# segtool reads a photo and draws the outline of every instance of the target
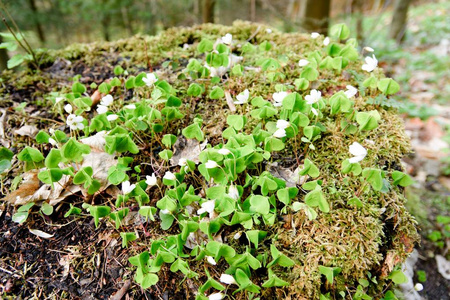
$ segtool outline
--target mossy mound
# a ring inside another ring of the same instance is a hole
[[[280,33],[258,24],[237,22],[231,27],[212,25],[171,29],[156,37],[140,36],[115,42],[71,46],[63,50],[41,53],[41,71],[28,69],[21,74],[3,73],[3,106],[24,101],[53,106],[57,97],[63,97],[76,108],[84,118],[84,129],[72,138],[93,135],[106,129],[123,138],[128,130],[137,148],[105,150],[116,157],[133,155],[135,169],[127,169],[130,176],[149,196],[135,195],[136,201],[126,198],[118,206],[130,203],[130,210],[148,202],[162,211],[167,209],[161,201],[162,195],[176,198],[178,183],[160,182],[160,191],[147,187],[144,176],[155,172],[162,178],[165,171],[176,172],[178,181],[188,183],[182,193],[192,186],[192,200],[186,205],[179,199],[177,208],[169,211],[174,218],[165,230],[159,228],[165,217],[160,211],[152,225],[151,236],[137,240],[129,251],[136,256],[162,240],[168,248],[171,236],[185,244],[184,221],[215,223],[216,229],[200,227],[205,242],[219,241],[231,246],[238,255],[250,254],[259,261],[260,268],[244,266],[224,254],[217,255],[218,267],[205,266],[199,253],[194,254],[183,244],[178,246],[177,258],[188,262],[187,281],[179,266],[169,269],[170,259],[157,271],[140,270],[145,273],[157,273],[161,280],[152,291],[156,294],[174,278],[181,283],[174,288],[178,297],[193,297],[200,288],[199,299],[215,291],[203,285],[210,277],[219,280],[220,274],[226,272],[234,276],[240,287],[234,298],[245,299],[260,290],[262,299],[316,299],[341,294],[346,298],[381,295],[392,270],[408,256],[418,238],[414,220],[405,209],[402,187],[391,174],[401,170],[401,158],[411,150],[396,111],[382,107],[392,90],[380,83],[385,78],[379,68],[370,73],[360,69],[362,64],[351,38],[342,44],[338,38],[348,39],[342,31],[325,47],[322,38],[312,39],[309,35]],[[163,148],[173,149],[173,145],[164,147],[160,142],[164,134],[173,134],[179,140],[207,140],[210,145],[202,152],[199,167],[181,166],[164,161]],[[77,81],[88,86],[85,93],[92,95],[103,82],[112,82],[116,66],[127,71],[127,75],[116,68],[117,84],[108,87],[115,100],[114,109],[119,118],[117,123],[104,122],[95,111],[96,101],[83,109],[82,96],[72,85],[74,75],[81,75]],[[342,163],[350,158],[349,147],[354,141],[364,145],[368,155],[345,170]],[[194,214],[207,199],[215,200],[215,212],[201,218]],[[257,248],[243,234],[239,239],[234,237],[249,230],[265,232]],[[297,191],[296,196],[281,200],[289,178],[281,173],[297,174],[297,178],[289,186]],[[84,197],[93,205],[105,205],[118,210],[102,191],[102,197]],[[230,211],[222,201],[231,197],[230,185],[239,186],[239,194]],[[141,72],[156,72],[158,80],[154,87],[143,83]],[[269,264],[277,258],[273,246],[295,263]],[[44,115],[52,119],[65,119],[58,104]],[[208,38],[219,51],[200,51],[199,44]],[[228,33],[232,34],[233,44],[229,47],[215,41]],[[216,198],[208,194],[215,185],[229,192]],[[233,103],[246,88],[251,95],[244,104]],[[314,101],[304,100],[312,89],[321,91],[321,98]],[[205,256],[214,256],[212,250],[197,240],[200,245],[197,251]],[[274,92],[287,92],[286,97],[276,106]],[[225,147],[234,155],[226,159],[216,153]],[[239,272],[250,278],[254,285],[239,282]],[[351,97],[344,93],[349,84],[359,91]],[[336,268],[334,281],[325,276],[327,268]],[[228,59],[220,71],[220,59],[214,57],[225,53]],[[235,223],[232,219],[238,212],[249,217]],[[282,129],[275,122],[281,118],[291,123]],[[269,211],[254,200],[268,201]],[[205,60],[217,65],[215,69],[204,67]],[[124,233],[136,231],[132,225],[125,225]],[[273,285],[269,281],[274,273],[280,281]],[[49,153],[50,145],[39,146],[43,153]],[[230,285],[226,292],[231,295],[238,285]],[[298,66],[299,59],[308,59],[308,65]],[[124,105],[135,103],[136,113]],[[318,200],[306,200],[313,191]],[[47,131],[49,126],[40,122],[40,129]],[[206,166],[211,161],[218,163],[220,167]],[[198,83],[198,93],[189,88]],[[236,164],[245,164],[238,172]],[[184,129],[193,124],[191,133]],[[158,110],[154,118],[150,109]],[[314,163],[309,172],[308,161]],[[228,60],[235,60],[233,67]],[[67,133],[68,127],[60,126]]]

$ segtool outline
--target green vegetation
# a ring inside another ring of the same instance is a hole
[[[377,99],[387,100],[400,89],[398,83],[384,75],[373,58],[362,65],[355,40],[349,37],[349,29],[344,24],[334,27],[329,41],[322,36],[314,39],[309,36],[266,31],[264,26],[238,22],[232,27],[209,25],[169,30],[156,37],[137,37],[112,43],[78,45],[41,55],[42,71],[28,69],[22,74],[5,73],[3,91],[11,84],[17,92],[41,81],[46,88],[37,88],[31,96],[34,101],[45,99],[66,126],[42,129],[30,146],[22,147],[16,156],[24,169],[15,168],[16,176],[35,171],[40,181],[55,189],[63,180],[79,187],[84,202],[79,208],[70,203],[65,217],[72,218],[89,213],[96,227],[109,226],[117,231],[130,255],[129,261],[135,268],[134,280],[145,289],[158,284],[160,278],[177,278],[186,290],[190,281],[198,288],[196,299],[206,299],[213,294],[221,293],[246,298],[260,297],[266,299],[288,295],[293,299],[332,299],[336,297],[366,299],[382,292],[387,282],[402,283],[404,275],[394,267],[405,259],[417,240],[415,222],[404,206],[403,188],[413,183],[410,177],[399,170],[400,160],[410,149],[400,121],[393,110],[378,104]],[[102,65],[108,68],[108,79],[94,82],[73,74],[72,82],[45,71],[61,59],[82,62],[88,67]],[[29,220],[38,205],[43,214],[52,214],[45,200],[31,202],[18,208],[14,218],[18,222]],[[94,155],[102,155],[114,161],[103,180],[88,157],[99,159]],[[1,162],[8,170],[12,158],[8,150],[2,150]],[[109,185],[119,186],[113,200],[104,192]],[[141,217],[139,226],[124,220],[132,213]],[[193,145],[182,158],[180,144]],[[89,97],[98,89],[100,98]],[[152,72],[140,72],[147,66],[151,66]],[[145,235],[140,228],[152,228]],[[394,299],[388,291],[385,299]]]

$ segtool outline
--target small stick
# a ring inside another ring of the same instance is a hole
[[[130,287],[131,283],[130,279],[129,281],[128,279],[124,284],[121,289],[116,292],[116,294],[110,297],[110,300],[118,300],[122,299],[122,298]]]

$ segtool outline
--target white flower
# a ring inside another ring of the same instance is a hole
[[[288,121],[284,120],[278,120],[276,126],[277,129],[285,129],[290,126],[290,123]]]
[[[110,121],[114,121],[118,119],[118,115],[114,114],[111,114],[107,116],[107,120]]]
[[[71,130],[75,130],[80,129],[80,130],[84,129],[84,124],[82,123],[84,119],[82,118],[84,117],[73,115],[75,114],[71,114],[67,117],[66,124],[71,127],[70,128]]]
[[[272,29],[268,28],[266,29],[266,33],[270,34],[271,32],[272,34]]]
[[[318,111],[313,107],[311,107],[311,110],[315,116],[318,116]]]
[[[225,148],[221,148],[223,149],[218,150],[218,153],[222,155],[227,155],[231,153],[231,151]]]
[[[50,127],[49,132],[52,136],[55,132],[56,131],[52,128],[51,129]]]
[[[285,129],[280,129],[276,130],[273,134],[273,136],[278,138],[282,138],[286,136],[286,133]]]
[[[237,284],[233,276],[226,274],[221,274],[220,281],[221,282],[227,284]]]
[[[206,258],[209,264],[213,265],[217,265],[216,261],[215,260],[212,256],[206,256]]]
[[[56,104],[64,100],[66,98],[62,97],[56,97],[55,100],[55,104]]]
[[[205,64],[205,66],[210,72],[210,77],[221,77],[226,73],[228,69],[226,67],[222,66],[218,67],[219,68],[211,67],[207,64]]]
[[[234,185],[230,185],[228,191],[228,196],[229,196],[234,199],[236,200],[239,199],[239,192],[236,186]]]
[[[365,50],[367,52],[374,52],[374,49],[368,46],[364,47],[363,50]]]
[[[98,105],[97,108],[97,113],[99,114],[103,114],[107,112],[108,111],[108,107],[103,105]]]
[[[232,35],[229,33],[226,34],[226,35],[221,38],[222,43],[229,45],[231,45],[232,41]]]
[[[49,138],[49,143],[54,146],[58,145],[57,144],[56,140],[52,139],[54,138]]]
[[[318,38],[320,35],[320,34],[316,32],[312,32],[311,34],[311,38],[314,39]]]
[[[142,79],[142,80],[146,85],[150,87],[154,85],[158,80],[158,79],[154,73],[147,73],[145,78],[144,76]]]
[[[312,90],[311,90],[310,94],[305,96],[305,98],[308,104],[313,104],[317,102],[321,99],[321,92],[314,89]]]
[[[176,180],[176,176],[172,173],[173,172],[167,171],[164,176],[163,178],[169,180]]]
[[[305,59],[300,59],[298,63],[299,66],[302,67],[303,67],[309,64],[309,61]]]
[[[170,214],[172,213],[168,210],[166,209],[165,209],[161,210],[162,215],[163,214],[167,214],[165,215]]]
[[[378,64],[378,60],[376,59],[375,55],[372,55],[372,57],[366,57],[365,60],[365,64],[362,65],[362,70],[369,72],[371,72],[376,68]]]
[[[205,165],[207,169],[212,169],[218,167],[218,166],[217,162],[216,162],[212,160],[208,160],[205,164]]]
[[[275,100],[274,106],[277,107],[281,106],[282,104],[283,99],[288,95],[288,93],[283,91],[284,92],[277,92],[272,95],[274,102]]]
[[[350,99],[356,95],[358,91],[356,88],[350,85],[348,85],[346,86],[347,90],[344,93],[347,97],[348,98]]]
[[[126,181],[122,182],[122,191],[124,195],[129,193],[133,191],[136,186],[135,184],[130,184],[130,181]]]
[[[124,108],[129,109],[136,109],[136,108],[135,104],[129,104],[125,106],[124,107]]]
[[[242,231],[241,233],[240,231],[236,233],[233,237],[233,239],[238,240],[242,235]]]
[[[185,158],[180,158],[178,162],[178,165],[182,167],[186,166],[187,164],[187,159]]]
[[[221,300],[223,299],[225,295],[224,294],[219,292],[220,293],[214,293],[208,296],[208,300]]]
[[[206,212],[208,212],[210,214],[214,212],[215,204],[215,200],[210,200],[201,204],[201,208],[197,211],[197,214],[200,215]]]
[[[109,95],[107,95],[103,97],[102,98],[100,104],[104,106],[108,106],[112,104],[114,100],[112,96],[108,94]]]
[[[64,110],[68,113],[71,114],[73,110],[72,106],[71,104],[67,104],[64,106]]]
[[[423,290],[423,285],[420,283],[416,283],[418,284],[415,284],[414,288],[415,290],[420,292],[421,291]]]
[[[157,179],[154,173],[153,172],[151,176],[147,175],[146,177],[146,181],[145,181],[147,185],[152,186],[156,185],[157,183]]]
[[[328,46],[330,42],[330,38],[328,37],[326,37],[323,42],[323,43],[324,46]]]
[[[237,101],[234,101],[234,104],[243,104],[247,102],[249,98],[249,90],[247,89],[246,88],[243,92],[236,96]]]
[[[361,145],[357,142],[354,142],[353,144],[349,146],[349,152],[355,157],[350,158],[349,161],[351,163],[355,163],[359,162],[363,160],[367,154],[367,150]]]

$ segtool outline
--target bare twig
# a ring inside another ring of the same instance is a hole
[[[110,298],[110,300],[118,300],[122,299],[122,298],[130,287],[131,283],[131,281],[130,280],[126,280],[124,284],[121,289],[116,292],[116,294],[112,295]]]

